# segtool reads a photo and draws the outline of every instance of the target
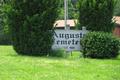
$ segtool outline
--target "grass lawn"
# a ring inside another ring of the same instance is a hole
[[[0,80],[120,80],[120,56],[117,57],[119,58],[107,59],[91,59],[87,58],[85,59],[81,58],[81,57],[82,54],[78,52],[73,52],[73,56],[68,58],[49,57],[45,56],[46,57],[39,57],[25,56],[17,55],[17,53],[13,50],[12,46],[0,46]],[[79,56],[81,56],[80,57],[76,57]]]

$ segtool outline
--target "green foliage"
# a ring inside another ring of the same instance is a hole
[[[4,20],[6,16],[5,15],[2,11],[3,5],[3,1],[0,1],[0,30],[4,28],[5,25]]]
[[[82,29],[83,26],[86,26],[88,30],[97,31],[112,32],[113,32],[113,31],[115,27],[115,22],[111,22],[113,21],[111,20],[113,17],[116,4],[116,1],[114,0],[78,0],[77,7],[79,13],[77,15],[79,16],[75,17],[78,19],[78,23],[76,23],[80,25],[75,27],[77,29]]]
[[[0,0],[0,45],[7,45],[11,44],[10,38],[9,38],[8,34],[6,34],[5,30],[4,32],[5,26],[6,25],[4,21],[6,19],[6,15],[2,12],[4,2],[3,4],[3,0]]]
[[[83,49],[82,50],[84,55],[88,57],[95,58],[108,58],[117,57],[119,54],[119,45],[120,43],[118,38],[116,37],[111,33],[99,32],[97,32],[93,31],[95,32],[90,32],[87,34],[86,35],[83,39],[83,40],[80,41],[80,42],[83,47]]]
[[[75,6],[77,1],[75,0],[76,1],[70,0],[68,0],[68,19],[74,19],[74,15],[76,12],[76,7]],[[65,9],[64,11],[65,6],[64,8],[64,2],[62,2],[64,0],[61,0],[62,3],[62,6],[60,7],[62,12],[61,13],[59,17],[56,19],[60,20],[64,20],[64,16],[66,15],[64,15]]]
[[[52,50],[50,55],[48,56],[57,57],[65,57],[65,53],[66,54],[64,49],[61,48],[57,48]]]
[[[120,16],[120,0],[117,0],[117,6],[116,6],[114,15],[116,16]]]
[[[65,11],[63,7],[59,9],[61,9],[61,12],[57,19],[58,20],[64,20],[64,13]]]
[[[42,0],[12,0],[12,2],[11,4],[7,4],[5,5],[5,9],[8,9],[3,11],[6,13],[7,17],[6,23],[8,28],[8,32],[10,35],[11,40],[13,45],[14,50],[19,54],[26,55],[42,56],[46,55],[51,52],[52,47],[51,47],[54,41],[54,38],[53,40],[52,36],[54,32],[53,25],[55,22],[55,21],[59,15],[60,11],[59,10],[59,0],[48,0],[50,1]],[[50,31],[51,30],[53,31]]]
[[[71,2],[71,0],[68,0],[68,19],[74,19],[75,10],[74,6]]]
[[[0,32],[0,45],[11,45],[12,44],[8,35],[9,34],[6,34],[3,30],[1,31]]]

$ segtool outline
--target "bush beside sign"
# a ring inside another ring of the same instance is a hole
[[[59,48],[64,48],[66,52],[67,51],[81,51],[82,49],[82,45],[81,47],[80,41],[87,33],[88,32],[85,28],[85,31],[84,29],[82,30],[55,30],[54,37],[55,40],[53,46],[52,47],[53,49],[57,48],[61,47]]]

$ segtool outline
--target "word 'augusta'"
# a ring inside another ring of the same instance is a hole
[[[63,38],[67,39],[72,38],[82,38],[87,34],[82,34],[82,32],[78,34],[74,34],[68,33],[64,34],[66,33],[61,33],[57,34],[55,31],[54,36],[54,37],[59,38]]]

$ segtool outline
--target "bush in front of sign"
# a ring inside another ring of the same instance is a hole
[[[59,9],[60,1],[61,0],[12,0],[10,4],[6,3],[5,5],[5,9],[4,11],[7,17],[6,23],[8,27],[8,32],[10,36],[13,46],[14,50],[19,54],[25,55],[38,56],[42,56],[46,55],[51,51],[53,42],[54,42],[53,37],[52,38],[54,31],[53,27],[55,22],[55,21],[59,15],[60,11]],[[49,31],[52,30],[52,32]]]
[[[54,57],[65,57],[65,53],[66,54],[64,49],[62,48],[54,48],[56,49],[52,49],[51,54],[50,52],[49,56]]]
[[[75,28],[79,30],[81,30],[83,26],[86,26],[87,28],[87,30],[97,31],[112,32],[113,32],[113,29],[114,31],[116,24],[115,26],[115,21],[112,21],[113,15],[114,17],[114,12],[116,5],[116,0],[78,0],[77,6],[78,12],[75,16],[76,19],[78,19],[78,23],[77,21]]]
[[[119,54],[119,43],[120,45],[119,39],[112,34],[113,33],[98,32],[90,32],[87,34],[86,35],[83,39],[83,40],[80,41],[80,42],[83,47],[82,52],[83,50],[83,54],[87,57],[95,58],[99,58],[103,59],[104,58],[108,58],[117,57]]]

